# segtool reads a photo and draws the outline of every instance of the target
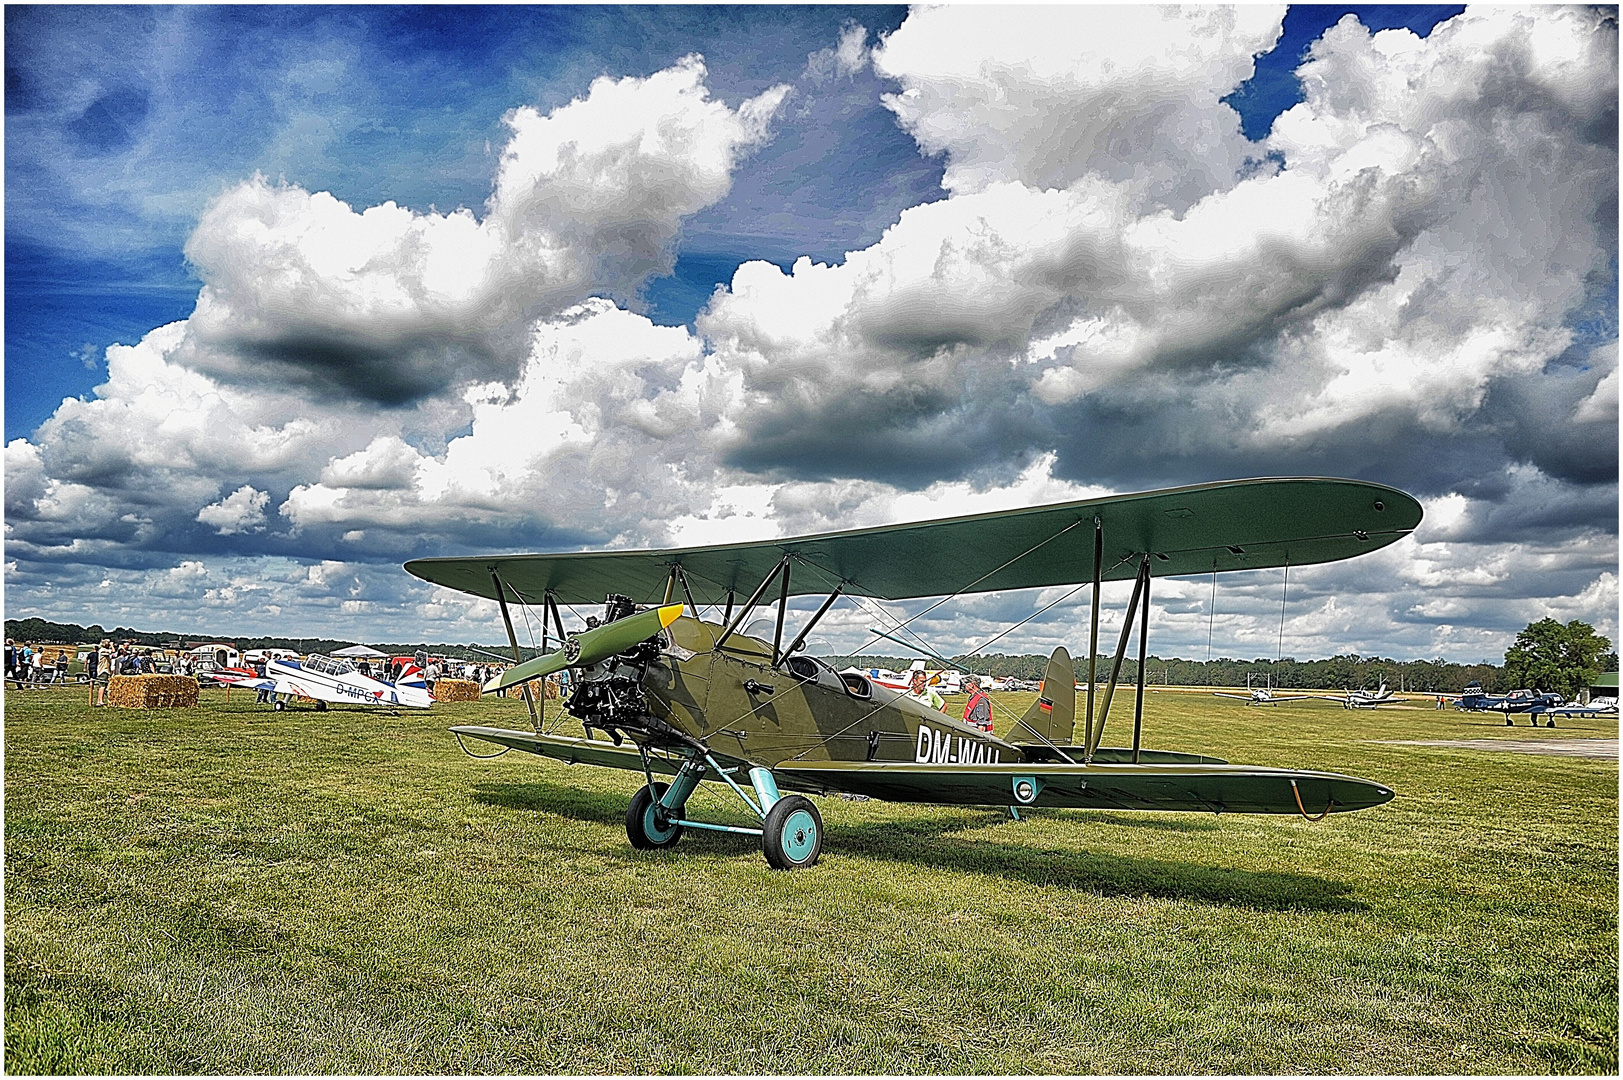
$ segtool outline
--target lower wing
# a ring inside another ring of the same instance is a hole
[[[907,763],[821,762],[781,764],[773,770],[781,786],[823,792],[837,791],[896,801],[970,805],[1020,805],[1106,809],[1169,810],[1245,813],[1297,813],[1344,812],[1384,804],[1394,796],[1392,789],[1360,778],[1328,773],[1226,765],[1014,764],[962,767]]]
[[[640,772],[644,769],[642,755],[634,744],[617,745],[608,741],[479,726],[457,726],[448,730],[459,736],[469,737],[574,764],[586,764]],[[649,754],[648,763],[653,773],[674,774],[679,764],[660,754]],[[742,763],[736,759],[720,755],[712,755],[717,764],[729,769]],[[721,780],[707,771],[704,780]]]

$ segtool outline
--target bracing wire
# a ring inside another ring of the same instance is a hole
[[[1215,558],[1212,576],[1212,586],[1209,607],[1208,645],[1206,653],[1206,660],[1208,663],[1211,659],[1212,644],[1215,616],[1215,598],[1217,579],[1217,568]]]
[[[1007,717],[1015,721],[1016,725],[1035,735],[1057,753],[1068,763],[1074,764],[1070,757],[1051,740],[1025,723],[1023,718],[1016,715],[1000,702],[988,695],[988,701],[991,706]],[[923,647],[927,654],[963,670],[967,670],[940,655],[940,651],[934,648],[918,632],[908,628],[906,631]],[[875,609],[882,619],[889,616],[875,604]],[[973,651],[965,657],[973,656]]]
[[[1276,653],[1276,661],[1282,659],[1282,646],[1286,609],[1286,599],[1288,595],[1288,579],[1290,566],[1287,555],[1284,567],[1284,586],[1282,592],[1281,611],[1279,633],[1279,641]]]

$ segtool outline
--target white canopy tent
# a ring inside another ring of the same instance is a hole
[[[374,659],[387,658],[389,654],[376,650],[364,645],[357,645],[335,651],[330,655],[337,657],[365,659]]]

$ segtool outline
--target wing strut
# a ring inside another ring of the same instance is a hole
[[[551,613],[557,633],[558,638],[561,643],[566,640],[567,636],[563,626],[555,592],[548,590],[544,595],[545,608],[543,614],[543,620],[547,610]]]
[[[794,640],[784,652],[781,659],[785,659],[802,646],[810,633],[842,593],[845,583],[841,582],[836,587],[806,625],[801,630]]]
[[[791,567],[787,556],[782,563],[782,579],[780,597],[773,641],[773,667],[777,666],[785,654],[781,654],[779,650],[781,645],[790,587],[790,575]]]
[[[1101,740],[1104,727],[1118,682],[1127,644],[1149,574],[1150,553],[1145,553],[1143,557],[1113,659],[1110,677],[1103,696],[1097,721],[1093,728],[1085,760],[1089,763]]]
[[[493,565],[490,571],[504,625],[514,657],[516,665],[524,662],[505,598],[505,588]],[[527,681],[520,686],[522,696],[530,713],[536,733],[540,734],[540,719]]]
[[[720,637],[716,641],[712,649],[719,650],[726,641],[738,628],[780,573],[786,572],[789,557],[785,554],[761,583],[733,621],[729,623]]]
[[[673,568],[680,584],[688,606],[695,620],[700,617],[699,607],[695,601],[686,576],[680,565],[679,563]]]
[[[1144,593],[1139,634],[1139,648],[1135,708],[1134,712],[1133,763],[1139,764],[1144,700],[1145,695],[1147,638],[1150,603],[1151,578],[1146,574],[1144,581]]]
[[[1088,664],[1087,713],[1084,746],[1089,748],[1093,745],[1096,663],[1100,614],[1100,589],[1102,573],[1103,546],[1101,517],[1096,515],[1094,519],[1095,528],[1091,610],[1090,641]]]

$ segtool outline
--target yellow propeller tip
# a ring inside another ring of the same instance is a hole
[[[659,607],[659,615],[662,629],[669,626],[683,613],[684,604],[672,604]]]

